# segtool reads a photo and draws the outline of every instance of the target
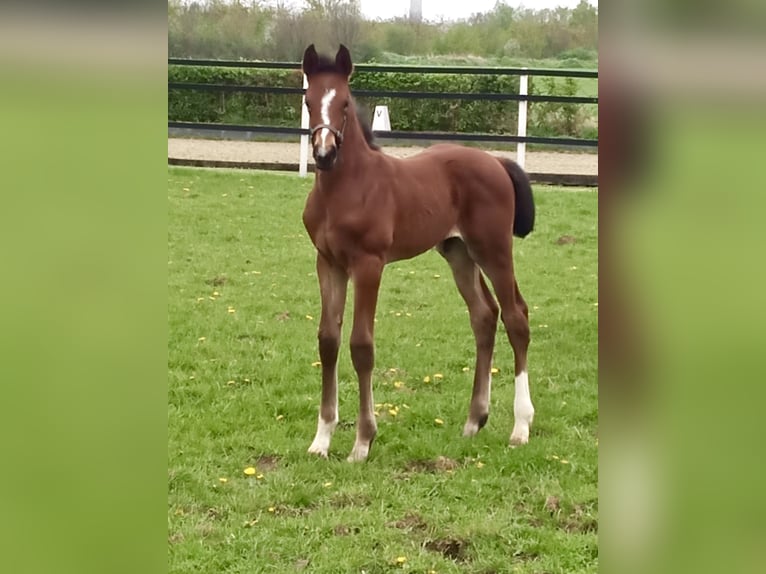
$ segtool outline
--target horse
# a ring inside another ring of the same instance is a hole
[[[337,363],[348,282],[353,281],[354,295],[350,351],[359,386],[359,409],[354,446],[347,461],[365,461],[377,432],[372,387],[374,359],[374,319],[382,272],[385,264],[414,257],[433,248],[445,259],[468,309],[476,346],[476,359],[471,400],[463,436],[473,436],[488,422],[491,382],[491,364],[499,316],[514,353],[515,373],[514,424],[509,443],[513,446],[527,443],[535,411],[529,393],[527,354],[530,337],[527,307],[515,279],[512,255],[512,236],[525,237],[534,227],[535,207],[528,175],[513,160],[495,157],[484,151],[453,144],[437,144],[405,160],[388,156],[374,143],[371,130],[360,118],[348,84],[353,68],[350,52],[342,43],[334,58],[319,55],[312,43],[303,53],[302,70],[306,77],[305,104],[309,115],[310,137],[316,169],[314,184],[306,202],[302,220],[316,250],[316,269],[321,299],[321,315],[318,332],[322,387],[316,435],[307,451],[327,458],[333,432],[338,424]],[[488,287],[485,275],[493,285],[497,302]]]

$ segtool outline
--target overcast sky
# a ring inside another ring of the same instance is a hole
[[[422,8],[423,18],[427,20],[453,20],[469,18],[472,14],[487,12],[492,10],[497,0],[422,0]],[[387,19],[409,15],[410,0],[361,0],[362,13],[366,17],[372,19]],[[516,7],[522,6],[535,9],[554,8],[558,6],[573,7],[578,4],[580,0],[504,0],[504,3]],[[282,0],[283,4],[299,7],[303,5],[302,0]],[[591,5],[598,6],[598,0],[588,0]],[[278,0],[266,0],[272,4],[276,4]]]
[[[468,18],[473,14],[491,11],[498,0],[422,0],[422,12],[425,20],[438,20],[442,18],[452,20]],[[410,0],[361,0],[362,13],[368,18],[380,18],[385,19],[409,14]],[[554,8],[558,6],[573,7],[578,4],[580,0],[505,0],[504,3],[515,7],[522,6],[535,9]],[[589,0],[590,4],[597,6],[599,0]]]

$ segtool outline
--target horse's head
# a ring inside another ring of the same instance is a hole
[[[348,80],[353,68],[349,50],[341,44],[334,61],[318,55],[313,44],[305,50],[302,63],[302,68],[308,81],[305,97],[305,101],[309,115],[309,122],[313,155],[318,169],[329,170],[335,165],[342,143],[351,97]]]

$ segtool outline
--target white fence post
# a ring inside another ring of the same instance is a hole
[[[527,129],[527,100],[519,100],[518,115],[518,124],[517,135],[520,137],[526,137]],[[526,142],[518,142],[517,145],[516,161],[523,169],[525,166],[525,162]],[[523,96],[528,95],[528,75],[520,75],[519,94]],[[526,70],[528,68],[522,68]]]
[[[301,134],[300,140],[299,173],[301,177],[306,177],[308,172],[307,168],[308,164],[309,140],[309,136],[306,134]],[[305,103],[305,91],[301,101],[301,129],[308,129],[309,125],[309,115]],[[303,78],[303,86],[304,92],[308,85],[307,78],[304,73]]]

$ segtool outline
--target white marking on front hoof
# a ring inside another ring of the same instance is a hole
[[[469,420],[464,424],[463,435],[465,437],[470,437],[475,436],[479,432],[480,428],[479,423]]]
[[[327,423],[319,417],[316,436],[307,451],[312,454],[316,454],[326,458],[328,454],[331,438],[335,428],[337,425],[337,421]]]
[[[329,442],[324,444],[320,443],[315,439],[309,447],[307,452],[311,454],[315,454],[327,458],[328,456]]]
[[[511,446],[517,446],[527,444],[529,440],[529,426],[517,423],[515,424],[509,441]]]
[[[360,462],[366,460],[368,456],[370,448],[370,445],[368,444],[355,443],[355,444],[350,454],[347,458],[347,462]]]

